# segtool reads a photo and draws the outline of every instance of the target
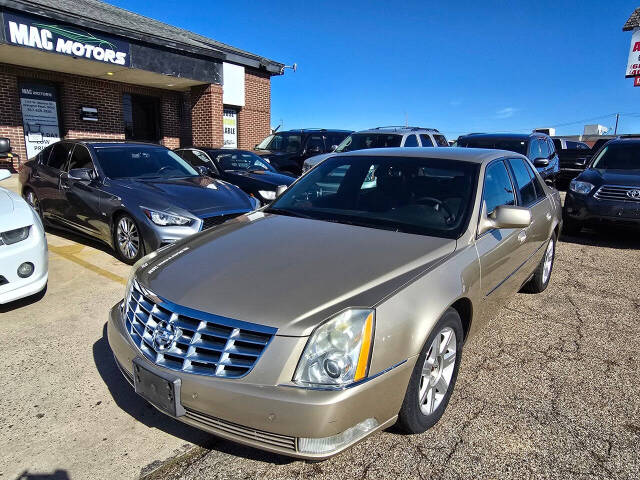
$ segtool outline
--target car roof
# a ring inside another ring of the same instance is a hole
[[[434,128],[421,127],[409,126],[383,126],[359,131],[353,133],[394,133],[398,134],[415,133],[434,133],[441,134],[438,130]]]
[[[334,133],[344,133],[349,134],[353,132],[353,130],[334,129],[314,128],[304,128],[302,129],[295,129],[279,131],[272,133],[275,135],[281,133],[315,133],[319,132]]]
[[[192,146],[187,146],[183,147],[180,147],[174,150],[194,149],[211,152],[241,152],[250,153],[254,154],[250,150],[235,148],[208,147]]]
[[[459,137],[459,139],[475,138],[498,139],[527,140],[532,137],[547,137],[547,135],[537,132],[533,133],[473,133]]]
[[[168,147],[151,142],[127,140],[101,139],[64,139],[60,141],[64,142],[68,142],[81,144],[88,145],[94,147],[105,147],[123,145],[138,145],[158,147],[162,148],[166,148]]]
[[[511,151],[492,149],[453,147],[442,148],[424,147],[407,147],[399,148],[382,148],[359,150],[335,154],[335,156],[370,156],[393,157],[432,158],[462,161],[484,164],[503,157],[518,158],[527,158],[522,155]]]

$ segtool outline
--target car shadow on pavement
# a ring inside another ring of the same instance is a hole
[[[102,251],[114,257],[114,250],[104,243],[96,239],[77,233],[71,231],[56,225],[46,224],[45,227],[46,232],[76,243]]]
[[[69,480],[71,478],[66,470],[57,469],[51,473],[30,473],[26,470],[19,475],[15,480]]]
[[[562,242],[580,245],[602,247],[626,250],[633,249],[640,249],[640,229],[631,227],[611,226],[605,229],[604,227],[592,229],[590,228],[585,228],[577,235],[569,236],[562,232],[561,239]]]
[[[123,376],[116,364],[107,339],[107,326],[105,322],[102,337],[94,343],[93,348],[94,363],[117,406],[134,418],[148,427],[158,429],[181,439],[209,450],[215,450],[222,453],[262,462],[277,464],[287,464],[295,461],[288,457],[259,450],[228,441],[178,421],[160,412],[145,400],[136,394],[133,388]]]

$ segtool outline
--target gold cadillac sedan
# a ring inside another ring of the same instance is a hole
[[[396,423],[407,432],[420,433],[434,425],[444,413],[455,384],[465,340],[475,333],[516,291],[542,292],[549,284],[561,222],[560,194],[545,184],[525,156],[501,150],[397,148],[349,152],[326,159],[283,192],[270,205],[148,255],[134,267],[123,300],[111,309],[107,333],[117,364],[136,392],[164,413],[215,435],[272,452],[314,460],[332,456],[372,433]]]

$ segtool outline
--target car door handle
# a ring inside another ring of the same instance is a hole
[[[551,220],[552,216],[551,212],[547,212],[546,214],[546,218],[548,221]]]
[[[527,237],[527,234],[525,230],[522,230],[518,235],[518,240],[521,242],[519,243],[524,243]]]

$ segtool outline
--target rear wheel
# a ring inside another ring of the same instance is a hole
[[[23,196],[25,200],[37,213],[41,220],[43,220],[43,216],[40,203],[38,198],[36,194],[33,190],[29,188],[23,192]]]
[[[144,255],[144,248],[141,234],[137,224],[133,218],[127,214],[122,214],[116,220],[114,230],[114,245],[116,253],[119,259],[128,264],[133,264]]]
[[[551,237],[546,248],[545,253],[532,278],[522,287],[521,291],[528,293],[541,293],[546,289],[549,283],[554,262],[555,257],[556,237],[555,232]]]
[[[422,433],[438,422],[445,410],[455,385],[462,353],[463,335],[462,323],[458,313],[454,308],[449,308],[437,323],[424,345],[413,370],[398,419],[398,426],[408,433]]]

